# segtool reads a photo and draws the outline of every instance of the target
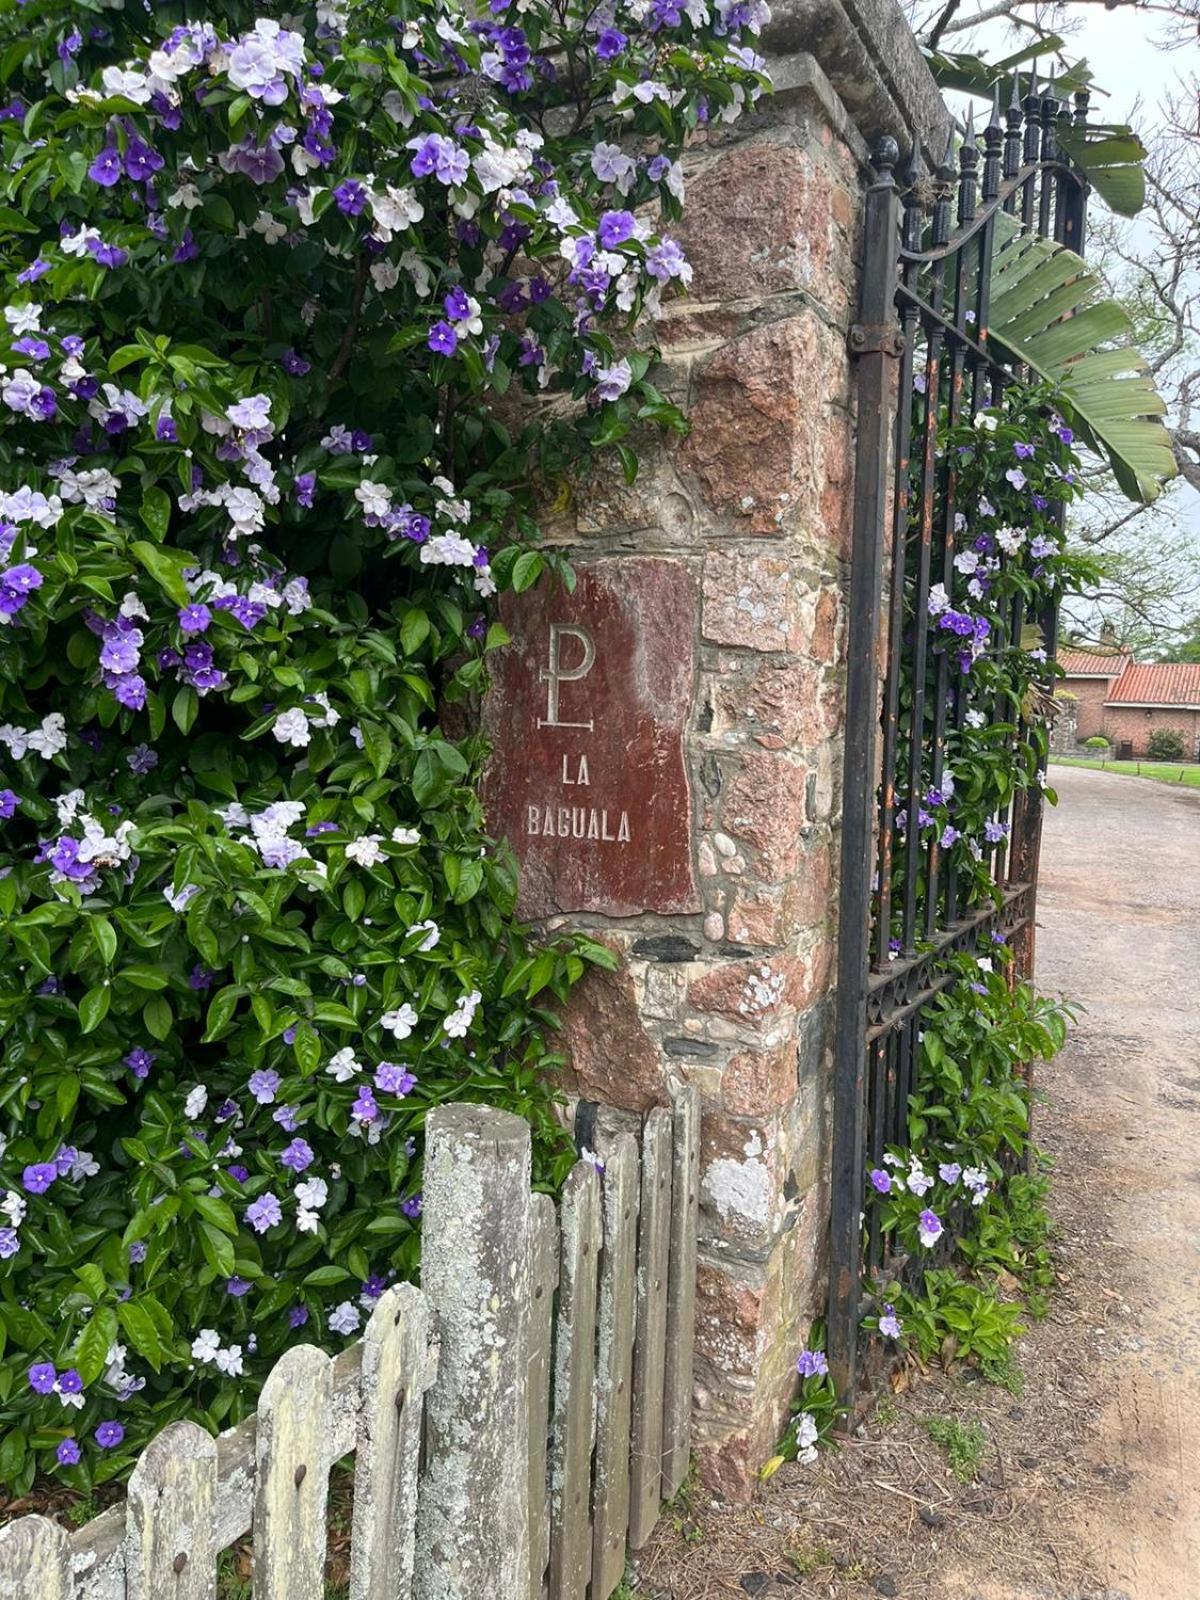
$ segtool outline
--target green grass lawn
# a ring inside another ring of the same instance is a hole
[[[1130,760],[1088,760],[1056,757],[1052,758],[1052,764],[1106,771],[1124,775],[1130,775],[1200,789],[1200,764]]]

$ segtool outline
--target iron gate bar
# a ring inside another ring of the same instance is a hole
[[[850,613],[850,648],[847,673],[841,888],[843,914],[852,916],[855,936],[839,939],[838,980],[842,1018],[836,1044],[831,1199],[831,1286],[828,1343],[838,1392],[848,1391],[854,1380],[858,1319],[861,1186],[859,1157],[864,1134],[864,1089],[868,948],[877,735],[877,641],[883,576],[883,528],[889,495],[892,356],[876,348],[860,355],[856,377],[858,403]],[[866,193],[862,266],[861,319],[867,325],[883,323],[894,315],[897,268],[896,235],[901,207],[893,173],[900,153],[895,139],[885,138],[874,152],[875,178]]]
[[[977,506],[961,502],[957,457],[939,452],[939,429],[968,420],[1022,375],[993,354],[989,344],[990,280],[1001,212],[1023,220],[1032,232],[1078,248],[1084,236],[1087,184],[1060,152],[1059,126],[1086,127],[1087,94],[1076,94],[1073,113],[1031,75],[1023,100],[1017,83],[1002,122],[998,101],[980,140],[969,126],[954,161],[954,141],[927,185],[913,153],[898,191],[896,141],[880,141],[865,202],[860,318],[850,336],[857,377],[858,423],[850,593],[833,1134],[828,1354],[840,1395],[848,1401],[854,1392],[863,1272],[885,1268],[888,1245],[873,1214],[863,1237],[862,1214],[866,1159],[877,1164],[888,1144],[907,1144],[908,1107],[919,1063],[922,1017],[953,976],[938,969],[950,952],[972,949],[1000,928],[1013,942],[1018,972],[1030,971],[1041,819],[1041,789],[1022,787],[998,810],[1009,835],[983,854],[995,896],[980,908],[966,902],[957,864],[920,825],[926,786],[937,789],[946,776],[948,743],[965,726],[966,698],[947,649],[935,649],[927,602],[935,577],[951,596],[957,584],[956,553],[977,528]],[[1019,646],[1026,617],[1019,596],[996,622],[989,651]],[[1039,618],[1048,655],[1045,686],[1052,682],[1056,619],[1049,611]],[[989,717],[995,723],[1022,723],[996,694]],[[882,664],[880,638],[885,604],[888,622]]]

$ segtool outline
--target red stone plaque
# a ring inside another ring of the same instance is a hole
[[[547,582],[521,596],[507,596],[501,614],[514,642],[493,657],[494,688],[487,698],[487,724],[495,746],[485,788],[490,828],[509,839],[522,862],[521,911],[531,917],[582,911],[619,915],[691,912],[701,907],[693,873],[691,800],[684,756],[684,737],[694,689],[696,592],[687,568],[673,559],[600,559],[580,566],[573,595]]]

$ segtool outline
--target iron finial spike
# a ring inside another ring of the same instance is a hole
[[[1022,104],[1020,90],[1020,73],[1019,68],[1013,73],[1012,84],[1012,89],[1010,103],[1010,109],[1017,112],[1021,110]]]
[[[1000,110],[1000,86],[998,81],[994,88],[992,112],[989,122],[989,127],[1000,127],[1001,123]]]
[[[944,171],[952,171],[954,164],[955,138],[955,129],[952,123],[949,133],[946,148],[939,170]]]
[[[964,129],[964,140],[971,141],[975,135],[974,123],[975,113],[973,101],[969,104]]]

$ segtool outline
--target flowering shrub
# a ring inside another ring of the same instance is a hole
[[[487,840],[476,792],[483,742],[449,732],[440,711],[486,687],[486,654],[506,640],[486,608],[496,590],[528,587],[554,559],[529,548],[534,484],[609,446],[636,472],[625,438],[635,421],[685,425],[647,379],[650,353],[630,335],[691,272],[668,228],[682,201],[681,145],[708,118],[732,119],[764,84],[752,40],[768,11],[760,0],[614,0],[602,7],[534,0],[467,9],[456,0],[297,4],[284,24],[223,2],[186,24],[175,6],[35,4],[5,10],[0,237],[6,294],[0,363],[0,1019],[6,1059],[0,1098],[0,1482],[19,1493],[47,1466],[81,1487],[123,1471],[150,1432],[182,1413],[222,1426],[246,1414],[263,1373],[292,1339],[348,1340],[387,1281],[416,1264],[423,1115],[454,1096],[494,1101],[533,1119],[542,1184],[567,1160],[551,1119],[547,999],[563,996],[597,946],[536,947],[516,920],[513,862]]]
[[[824,1350],[824,1325],[816,1322],[810,1331],[808,1345],[797,1358],[796,1369],[800,1382],[791,1407],[791,1418],[776,1452],[761,1469],[760,1476],[763,1480],[771,1477],[787,1460],[810,1464],[817,1459],[818,1445],[828,1441],[838,1420],[844,1415],[846,1408],[839,1402]]]
[[[1043,622],[1065,593],[1077,587],[1091,567],[1067,549],[1059,512],[1083,492],[1066,401],[1050,389],[1013,384],[999,402],[952,426],[944,414],[937,442],[939,455],[955,462],[955,550],[947,571],[939,570],[925,600],[930,645],[925,657],[925,717],[931,724],[939,692],[945,697],[944,734],[937,771],[932,765],[918,774],[916,819],[901,805],[893,821],[901,847],[915,819],[923,849],[939,851],[942,877],[957,875],[960,905],[984,904],[995,895],[992,866],[1010,831],[1009,811],[1016,791],[1045,783],[1049,675]],[[911,685],[902,687],[897,788],[902,795],[909,789]],[[912,627],[920,540],[912,538],[906,595]],[[905,873],[904,849],[893,851],[895,884]],[[934,739],[918,740],[922,761],[933,763]],[[893,895],[897,934],[901,895]],[[924,405],[923,378],[913,404]],[[922,503],[918,479],[912,503]]]
[[[908,1120],[908,1147],[891,1146],[867,1176],[867,1204],[878,1208],[881,1231],[892,1239],[891,1253],[914,1264],[909,1283],[878,1287],[879,1310],[867,1323],[889,1339],[910,1341],[925,1360],[949,1338],[951,1355],[979,1355],[959,1324],[979,1313],[979,1339],[999,1337],[999,1330],[1019,1330],[1016,1309],[997,1303],[996,1291],[965,1283],[957,1300],[947,1286],[958,1274],[926,1264],[951,1262],[983,1275],[1005,1273],[1037,1293],[1050,1279],[1045,1244],[1044,1180],[1029,1175],[1018,1166],[1029,1150],[1029,1090],[1024,1068],[1035,1058],[1049,1060],[1064,1044],[1070,1009],[1009,978],[1004,940],[996,933],[988,956],[959,955],[948,958],[958,978],[935,998],[926,1012]],[[999,1359],[989,1343],[988,1361]]]

